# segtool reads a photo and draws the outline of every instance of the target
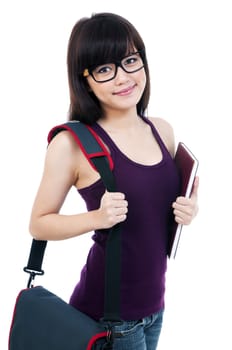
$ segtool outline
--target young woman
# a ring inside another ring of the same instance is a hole
[[[167,258],[167,245],[169,228],[172,219],[182,224],[189,224],[197,213],[197,198],[198,178],[196,178],[190,200],[178,196],[180,182],[173,158],[175,151],[174,137],[172,128],[165,120],[145,116],[149,100],[150,88],[149,72],[144,43],[136,29],[125,19],[117,15],[108,13],[99,13],[91,17],[79,20],[73,28],[70,38],[67,57],[70,92],[70,105],[69,120],[78,120],[90,125],[102,140],[112,157],[114,164],[113,172],[116,180],[118,193],[110,193],[106,191],[98,173],[93,169],[68,131],[60,132],[51,142],[47,150],[43,175],[33,207],[30,222],[30,232],[35,239],[44,240],[63,240],[93,231],[93,245],[90,251],[79,282],[74,290],[69,303],[97,320],[103,316],[104,294],[104,253],[107,237],[106,230],[121,222],[122,232],[121,316],[123,323],[115,328],[122,336],[115,340],[114,349],[139,350],[156,350],[161,328],[164,308],[165,278]],[[76,187],[79,193],[85,199],[88,211],[74,215],[63,215],[59,213],[66,196],[72,186]]]

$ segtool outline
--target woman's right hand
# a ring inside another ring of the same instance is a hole
[[[106,229],[104,228],[109,228],[113,227],[117,223],[125,221],[127,216],[128,208],[128,203],[126,199],[124,194],[120,192],[110,192],[106,191],[102,197],[101,199],[100,208],[97,210],[100,215],[101,228]]]

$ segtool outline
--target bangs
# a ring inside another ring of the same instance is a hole
[[[86,22],[81,34],[81,44],[78,51],[78,69],[80,73],[86,68],[88,68],[115,60],[118,60],[135,51],[144,49],[143,43],[138,33],[132,32],[129,26],[124,23],[107,18],[95,18],[93,17],[91,21]]]

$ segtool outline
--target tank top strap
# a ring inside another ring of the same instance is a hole
[[[147,117],[141,116],[141,117],[144,121],[145,122],[150,125],[152,132],[155,138],[158,143],[163,154],[164,155],[168,155],[170,158],[170,154],[159,133],[155,126],[154,125]]]

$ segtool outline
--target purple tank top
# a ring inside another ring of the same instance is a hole
[[[154,126],[147,118],[143,118],[145,122],[149,124],[162,152],[162,160],[157,164],[151,166],[139,164],[131,160],[121,152],[106,132],[97,124],[92,127],[109,148],[114,164],[114,174],[117,185],[117,190],[124,193],[128,202],[128,213],[126,221],[122,223],[122,258],[120,295],[121,299],[121,319],[126,320],[136,320],[151,315],[164,307],[165,278],[167,259],[167,249],[168,231],[173,218],[171,205],[178,195],[179,189],[179,178],[174,162]],[[80,280],[74,290],[70,300],[70,304],[94,318],[99,319],[103,316],[104,294],[104,267],[105,245],[107,237],[105,230],[99,230],[94,233],[93,237],[94,243],[88,255],[86,264],[82,270]],[[101,198],[105,190],[101,179],[93,184],[78,191],[86,202],[87,209],[91,210],[99,208]]]

